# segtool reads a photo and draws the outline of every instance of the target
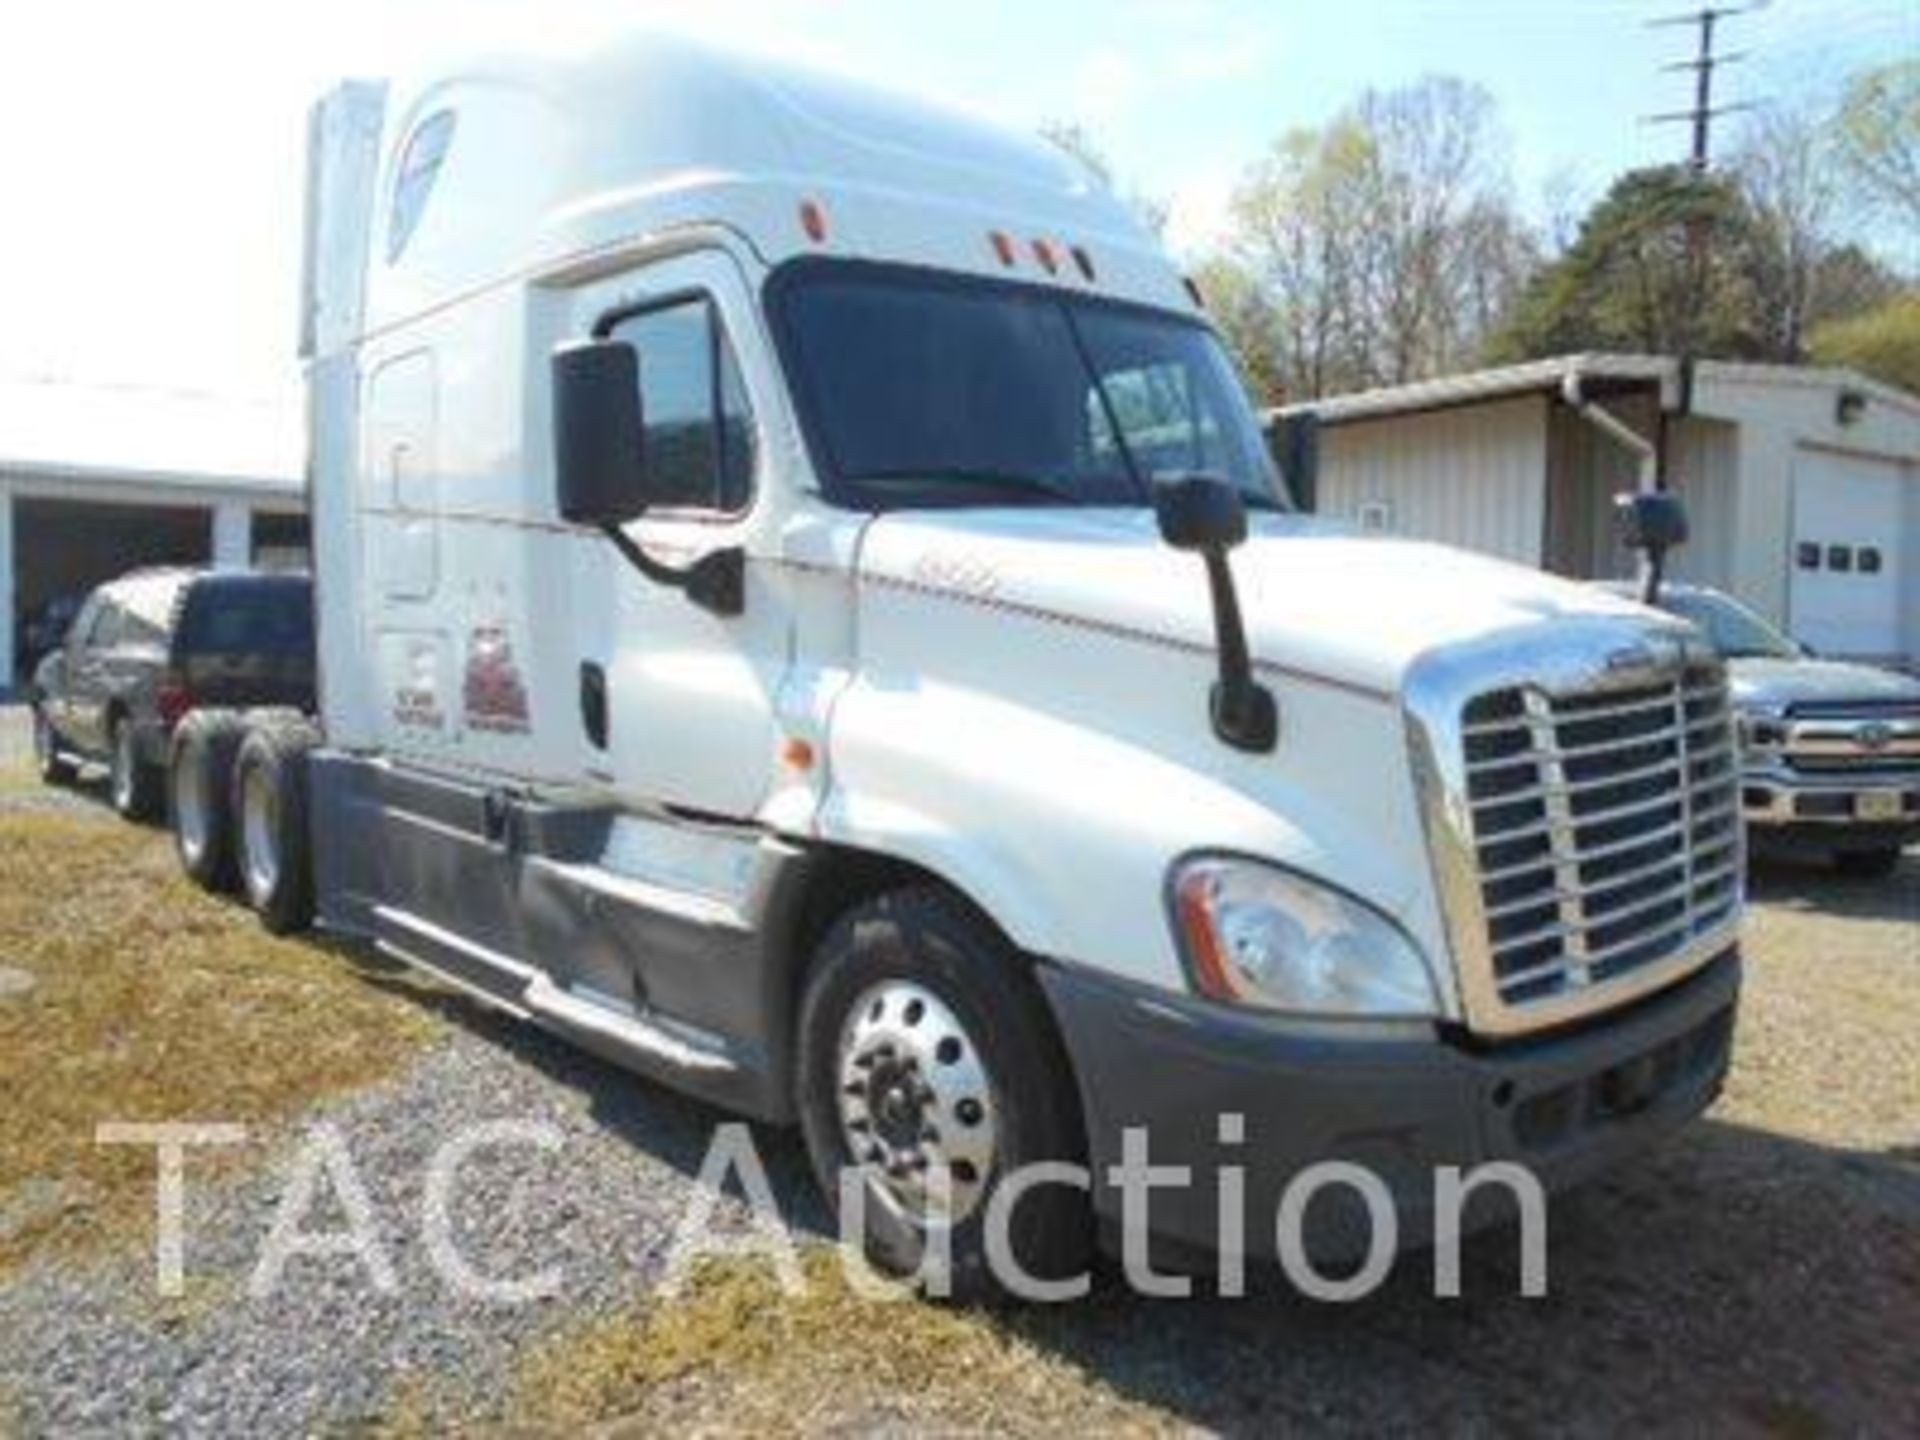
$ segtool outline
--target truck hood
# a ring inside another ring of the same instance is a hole
[[[1650,614],[1632,603],[1524,567],[1439,545],[1358,534],[1347,527],[1307,516],[1252,515],[1248,540],[1231,555],[1252,650],[1258,662],[1373,692],[1396,693],[1409,664],[1428,650],[1495,631],[1580,616]],[[862,578],[1149,642],[1212,647],[1212,615],[1203,566],[1197,557],[1168,548],[1147,509],[1047,509],[895,512],[873,522],[863,542],[860,563]]]
[[[1920,705],[1920,681],[1892,671],[1854,663],[1815,659],[1737,658],[1728,661],[1730,688],[1736,705],[1747,707],[1771,707],[1818,701],[1910,701]]]

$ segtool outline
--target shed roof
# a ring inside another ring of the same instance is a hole
[[[0,382],[0,472],[84,481],[89,479],[290,492],[301,488],[303,438],[298,407],[291,396],[285,401],[237,398],[187,390],[30,380]]]
[[[1578,375],[1597,395],[1613,389],[1658,387],[1663,407],[1678,404],[1680,362],[1673,356],[1585,352],[1302,402],[1269,413],[1274,416],[1314,413],[1328,425],[1469,405],[1533,393],[1551,393],[1560,389],[1569,375]],[[1710,361],[1698,362],[1697,379],[1723,385],[1764,384],[1807,384],[1860,389],[1882,401],[1920,413],[1920,398],[1847,369]]]

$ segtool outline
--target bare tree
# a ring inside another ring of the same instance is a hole
[[[1305,394],[1412,380],[1471,362],[1512,304],[1537,261],[1537,245],[1512,207],[1491,100],[1483,90],[1455,79],[1431,77],[1403,90],[1366,92],[1324,128],[1289,133],[1248,173],[1233,201],[1235,252],[1265,284],[1282,319],[1288,385]]]
[[[1808,109],[1774,106],[1759,112],[1747,125],[1730,168],[1753,220],[1751,265],[1757,293],[1767,298],[1757,319],[1764,328],[1763,342],[1768,352],[1784,360],[1804,357],[1804,342],[1817,302],[1815,289],[1829,245],[1830,221],[1840,189],[1832,122]]]
[[[1855,76],[1848,85],[1839,116],[1840,154],[1864,199],[1889,211],[1898,223],[1920,227],[1920,59],[1906,59]]]

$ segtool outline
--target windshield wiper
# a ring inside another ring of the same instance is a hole
[[[924,467],[868,472],[852,477],[856,482],[883,482],[918,481],[934,484],[951,483],[992,487],[1060,500],[1073,505],[1085,505],[1086,499],[1068,484],[1038,474],[985,468],[947,467]]]

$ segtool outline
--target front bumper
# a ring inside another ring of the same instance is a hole
[[[1742,813],[1746,822],[1756,833],[1792,829],[1816,829],[1840,834],[1858,827],[1908,827],[1920,835],[1920,780],[1911,775],[1836,774],[1809,777],[1771,768],[1744,771],[1741,781]],[[1897,809],[1887,813],[1888,800],[1868,797],[1897,797]],[[1870,814],[1865,812],[1872,806],[1883,807]]]
[[[1152,1164],[1191,1167],[1191,1184],[1154,1189],[1145,1224],[1156,1254],[1200,1258],[1220,1250],[1218,1176],[1225,1165],[1245,1170],[1247,1253],[1271,1256],[1281,1196],[1295,1175],[1319,1161],[1340,1160],[1363,1164],[1385,1182],[1394,1199],[1403,1249],[1431,1242],[1435,1168],[1515,1160],[1532,1169],[1548,1192],[1576,1183],[1636,1153],[1705,1110],[1719,1092],[1730,1054],[1742,962],[1731,948],[1688,979],[1646,1000],[1564,1032],[1482,1048],[1432,1032],[1406,1038],[1358,1038],[1135,987],[1077,969],[1045,967],[1041,975],[1077,1074],[1087,1126],[1095,1208],[1110,1246],[1129,1224],[1109,1168],[1120,1163],[1123,1131],[1144,1126]],[[1306,1211],[1305,1244],[1315,1256],[1356,1256],[1371,1243],[1371,1219],[1351,1188],[1332,1184]],[[1219,1140],[1221,1115],[1243,1116],[1243,1144]],[[1501,1217],[1501,1208],[1475,1201],[1466,1216],[1475,1227]]]

